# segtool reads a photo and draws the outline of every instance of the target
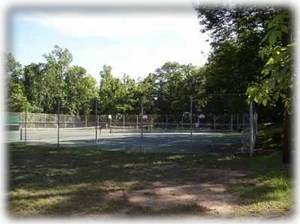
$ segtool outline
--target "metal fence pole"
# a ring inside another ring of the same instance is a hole
[[[141,99],[141,138],[143,141],[143,99]]]
[[[168,115],[166,115],[165,124],[165,129],[168,129]]]
[[[112,133],[112,115],[111,118],[109,120],[110,134]]]
[[[233,130],[233,115],[231,113],[230,118],[230,127],[232,133]]]
[[[213,118],[213,126],[215,132],[216,126],[216,117],[214,113]]]
[[[22,141],[23,134],[22,131],[22,126],[20,129],[20,141]]]
[[[25,146],[27,143],[27,105],[26,103],[25,117],[25,137],[24,135],[25,139]]]
[[[249,152],[249,154],[251,158],[253,154],[254,144],[254,127],[253,118],[254,120],[253,114],[254,110],[253,106],[254,106],[252,101],[250,104],[249,113],[250,117],[249,115],[250,129],[250,136],[249,141],[250,139],[249,145],[250,143]]]
[[[190,96],[190,129],[191,141],[192,143],[192,130],[193,126],[192,128],[193,122],[193,117],[192,102],[192,96]]]
[[[98,135],[97,131],[98,133],[98,104],[96,99],[95,101],[95,116],[96,122],[95,120],[96,125],[95,130],[95,142],[97,148]]]
[[[57,148],[61,147],[60,146],[60,102],[58,98],[57,100]]]
[[[193,126],[192,128],[193,122],[193,117],[192,102],[192,96],[190,96],[190,111],[191,117],[190,124],[191,138],[192,140],[192,130]]]

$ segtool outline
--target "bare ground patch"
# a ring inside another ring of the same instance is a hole
[[[193,207],[193,212],[190,214],[194,214],[226,216],[232,214],[239,203],[239,197],[227,191],[228,184],[237,182],[244,178],[248,177],[251,173],[244,171],[240,171],[225,169],[214,169],[194,168],[193,171],[194,175],[194,179],[193,183],[185,184],[180,184],[168,183],[161,181],[152,182],[147,185],[141,186],[137,189],[131,189],[127,191],[122,191],[110,192],[106,195],[106,199],[111,200],[115,200],[126,199],[130,205],[129,207],[122,210],[122,214],[130,213],[131,206],[142,208],[149,209],[153,212],[159,213],[161,211],[191,206]],[[161,168],[156,167],[153,169],[163,171],[169,168],[174,168],[174,165],[168,165],[160,167]],[[139,172],[144,173],[151,170],[148,167],[147,170],[140,169]]]

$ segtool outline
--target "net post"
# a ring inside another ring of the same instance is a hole
[[[230,118],[230,129],[232,133],[233,130],[233,115],[231,113]]]

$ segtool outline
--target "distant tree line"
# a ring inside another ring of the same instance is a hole
[[[101,82],[97,84],[96,79],[89,75],[83,67],[77,66],[70,66],[72,59],[72,55],[68,49],[63,49],[56,45],[53,51],[43,56],[46,58],[46,63],[33,63],[23,66],[15,60],[12,54],[8,54],[7,79],[8,85],[7,110],[13,112],[21,112],[27,110],[31,112],[48,113],[56,113],[59,100],[61,113],[70,114],[94,114],[95,110],[95,100],[98,100],[98,110],[100,114],[139,114],[141,110],[141,102],[142,100],[145,113],[152,114],[174,114],[178,115],[190,109],[190,96],[193,96],[193,109],[195,113],[205,112],[208,113],[239,113],[247,112],[246,96],[242,95],[241,96],[233,95],[227,95],[207,96],[206,93],[245,93],[247,85],[244,83],[237,83],[234,89],[230,82],[215,79],[210,65],[199,67],[189,64],[180,64],[176,62],[167,62],[150,74],[141,80],[136,80],[125,74],[120,78],[112,73],[112,67],[105,64],[99,73]]]

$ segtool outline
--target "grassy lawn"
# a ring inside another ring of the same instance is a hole
[[[12,143],[9,147],[9,168],[8,209],[11,216],[18,217],[71,216],[113,216],[138,216],[152,215],[163,216],[184,215],[216,217],[223,216],[227,217],[252,216],[264,217],[285,216],[292,213],[293,203],[291,171],[281,165],[281,156],[280,152],[256,155],[252,158],[233,156],[205,156],[201,155],[160,153],[152,154],[96,151],[90,150],[58,149],[39,146],[25,146]]]

